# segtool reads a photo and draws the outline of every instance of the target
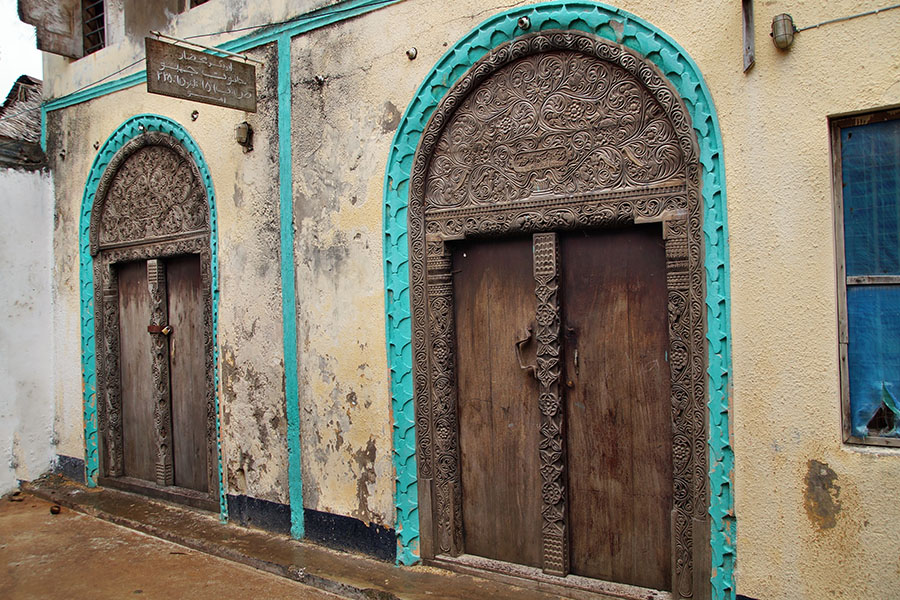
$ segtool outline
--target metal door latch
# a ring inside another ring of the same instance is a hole
[[[532,339],[533,335],[533,329],[530,325],[525,331],[522,338],[515,342],[515,352],[520,368],[537,379],[536,370],[536,365],[526,365],[523,360],[522,353],[522,347]]]
[[[149,333],[162,334],[167,336],[172,333],[172,327],[169,325],[162,326],[160,325],[148,325],[147,329]]]

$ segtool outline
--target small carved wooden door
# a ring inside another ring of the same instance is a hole
[[[129,262],[116,265],[118,285],[123,462],[122,476],[162,486],[174,486],[202,492],[207,492],[205,367],[203,340],[202,295],[200,291],[200,258],[197,254],[159,259]]]
[[[542,503],[543,495],[542,470],[566,464],[558,480],[568,492],[569,573],[661,590],[671,589],[670,521],[672,479],[665,257],[659,225],[616,230],[562,235],[537,234],[532,238],[457,244],[453,252],[453,279],[456,328],[463,545],[468,554],[535,567],[543,567]],[[564,388],[565,403],[558,424],[565,423],[564,447],[554,449],[542,431],[557,425],[538,397],[554,391],[549,387]],[[549,327],[561,330],[563,356],[552,370],[562,375],[562,386],[546,379],[548,359],[541,347]],[[546,287],[535,283],[543,264],[553,271],[560,267]],[[555,452],[567,455],[555,461],[546,459]]]
[[[207,193],[192,157],[176,139],[159,132],[145,132],[123,146],[111,160],[98,186],[91,216],[90,243],[93,265],[97,332],[98,408],[101,453],[101,482],[210,509],[217,508],[218,484],[213,346],[211,227]]]

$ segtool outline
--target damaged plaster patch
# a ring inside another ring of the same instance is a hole
[[[384,112],[380,120],[380,123],[383,133],[390,133],[396,130],[400,122],[401,114],[395,105],[392,102],[388,101],[384,104]]]
[[[826,463],[815,460],[808,460],[808,469],[805,479],[806,486],[804,507],[810,520],[821,530],[834,528],[837,522],[837,517],[841,510],[840,491],[840,486],[836,485],[837,475]]]
[[[223,422],[228,430],[230,444],[226,445],[226,476],[229,492],[247,494],[280,502],[285,483],[284,466],[276,459],[275,452],[281,449],[286,438],[286,420],[266,400],[271,384],[265,373],[257,370],[251,362],[241,362],[237,359],[235,351],[229,344],[222,344],[222,355]]]
[[[365,449],[361,449],[354,453],[354,458],[360,470],[357,482],[357,495],[358,505],[357,509],[353,511],[352,515],[364,523],[381,522],[377,515],[373,515],[368,506],[368,500],[370,491],[369,487],[374,485],[377,479],[375,470],[376,448],[375,438],[371,436]]]

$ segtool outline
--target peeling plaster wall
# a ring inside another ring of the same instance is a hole
[[[293,138],[298,327],[298,368],[304,503],[307,508],[355,517],[365,523],[393,526],[393,474],[390,413],[384,331],[384,285],[381,266],[381,185],[387,149],[399,114],[380,89],[367,90],[366,72],[353,63],[363,57],[351,46],[345,54],[338,49],[352,43],[354,31],[341,27],[296,38],[292,47]],[[315,80],[316,74],[326,79],[321,84]]]
[[[0,212],[4,216],[0,228],[0,271],[2,278],[0,289],[0,496],[18,486],[18,480],[30,480],[48,470],[54,455],[54,408],[52,399],[53,381],[50,275],[52,216],[52,184],[48,172],[0,169]]]
[[[126,119],[141,112],[168,115],[185,127],[203,152],[213,178],[218,215],[220,295],[219,312],[219,390],[226,489],[229,494],[241,494],[286,504],[288,496],[286,418],[284,409],[278,199],[276,68],[274,44],[249,53],[267,65],[257,69],[259,110],[255,115],[147,94],[142,85],[48,114],[48,156],[53,162],[57,207],[54,253],[56,361],[61,367],[56,385],[61,454],[83,458],[84,448],[81,397],[78,267],[78,220],[85,181],[98,146]],[[234,140],[234,126],[246,119],[255,130],[253,151],[245,154]],[[190,117],[194,109],[199,113],[196,122]]]

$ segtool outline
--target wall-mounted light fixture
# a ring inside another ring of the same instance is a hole
[[[771,36],[776,47],[782,50],[788,49],[793,42],[794,36],[797,31],[792,18],[789,14],[783,13],[773,17]]]
[[[253,130],[249,123],[245,122],[242,122],[235,127],[235,141],[241,146],[242,146],[245,153],[252,151],[253,147]]]

